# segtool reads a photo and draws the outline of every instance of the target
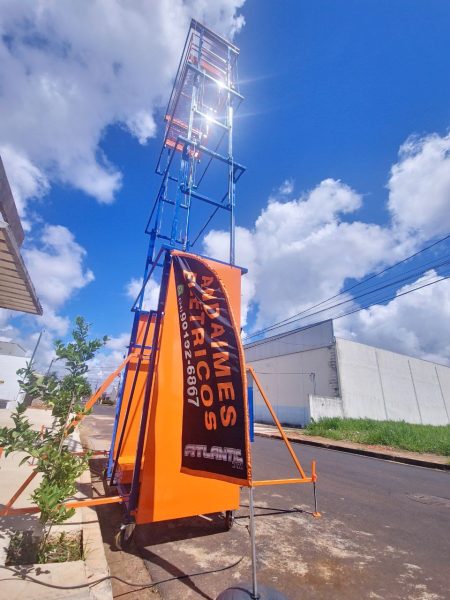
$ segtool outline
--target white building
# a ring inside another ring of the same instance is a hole
[[[26,366],[27,361],[26,352],[18,343],[10,342],[0,341],[0,408],[13,408],[20,395],[20,390],[18,382],[17,370]]]
[[[450,425],[450,367],[334,337],[333,324],[331,320],[245,345],[246,362],[253,367],[280,421],[286,425],[304,426],[312,419],[317,420],[323,417],[334,416],[353,418],[369,418],[377,420],[403,420],[407,422],[437,425]],[[258,391],[254,385],[254,402],[255,420],[259,422],[272,422],[270,415]]]

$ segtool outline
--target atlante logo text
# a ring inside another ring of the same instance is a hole
[[[216,446],[212,446],[209,451],[207,445],[197,444],[187,444],[184,449],[184,457],[201,458],[213,460],[218,460],[232,463],[233,467],[242,468],[243,464],[243,457],[240,449]]]

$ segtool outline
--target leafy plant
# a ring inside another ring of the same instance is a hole
[[[101,339],[89,339],[89,324],[81,317],[77,317],[72,334],[73,340],[65,345],[61,340],[55,341],[55,351],[58,359],[64,361],[67,373],[62,379],[53,374],[39,376],[30,364],[18,371],[19,383],[24,395],[24,400],[11,415],[15,427],[0,427],[0,443],[6,455],[17,450],[26,453],[22,463],[32,457],[36,460],[35,470],[43,474],[42,481],[31,497],[40,509],[40,519],[47,531],[42,544],[46,543],[52,525],[63,522],[74,514],[74,509],[68,509],[62,503],[76,492],[76,481],[86,468],[89,455],[79,456],[72,454],[67,446],[68,435],[75,429],[72,423],[73,413],[85,414],[82,400],[92,392],[85,375],[88,370],[87,363],[108,340],[106,336]],[[31,423],[26,415],[27,402],[31,399],[39,399],[52,410],[53,423],[51,428],[41,433],[32,429]]]

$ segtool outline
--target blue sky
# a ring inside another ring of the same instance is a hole
[[[441,0],[292,1],[220,0],[207,6],[175,0],[170,4],[153,0],[132,11],[116,3],[102,0],[88,3],[42,2],[40,15],[34,3],[3,2],[0,8],[0,116],[0,150],[28,232],[24,254],[48,315],[41,321],[3,313],[1,337],[19,339],[30,348],[40,327],[47,330],[41,361],[50,360],[52,339],[66,334],[70,320],[80,313],[93,323],[95,333],[113,337],[105,362],[105,368],[118,359],[131,326],[129,283],[142,275],[147,244],[144,228],[159,181],[153,171],[161,143],[163,111],[191,15],[227,36],[237,31],[233,39],[241,50],[239,70],[245,100],[235,121],[235,157],[248,167],[237,188],[238,260],[250,269],[244,300],[249,329],[266,325],[340,291],[344,285],[404,257],[450,231],[450,179],[450,54],[449,50],[450,4]],[[449,336],[439,323],[450,321],[447,281],[419,292],[341,322],[338,334],[440,361],[450,361]],[[201,249],[220,257],[223,243],[220,218]],[[113,64],[120,64],[120,79],[108,74]],[[437,327],[435,336],[421,322],[424,318]],[[297,273],[289,287],[282,287],[292,272]],[[326,247],[316,241],[331,235]],[[288,302],[278,303],[277,290]],[[286,229],[290,221],[301,225]],[[265,286],[273,273],[273,285]]]

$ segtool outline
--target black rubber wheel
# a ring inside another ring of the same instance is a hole
[[[230,531],[233,526],[235,517],[234,516],[234,511],[230,510],[225,511],[225,521],[226,531]]]
[[[119,529],[114,536],[114,540],[115,546],[117,550],[126,550],[129,546],[132,540],[136,524],[134,523],[130,523],[126,524],[122,524]]]

